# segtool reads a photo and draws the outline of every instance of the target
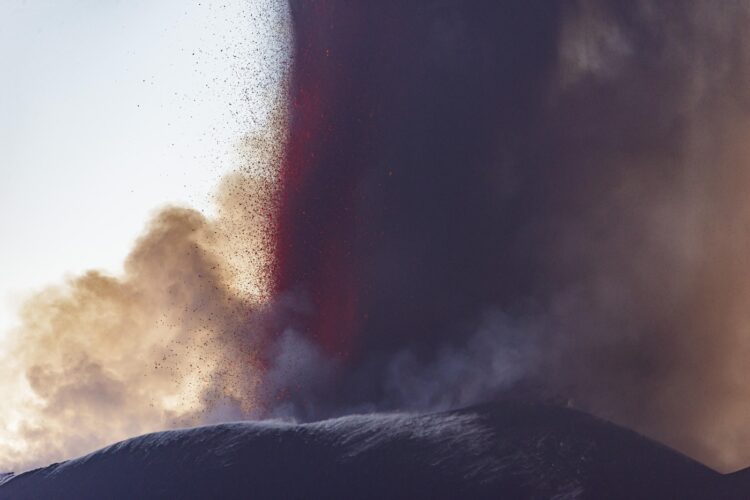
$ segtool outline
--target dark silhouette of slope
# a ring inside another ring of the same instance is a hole
[[[0,499],[81,499],[246,498],[260,499],[313,498],[474,498],[689,499],[746,498],[742,485],[750,483],[747,472],[723,476],[676,452],[635,433],[574,410],[517,401],[508,401],[464,410],[430,415],[379,415],[353,416],[302,425],[278,422],[236,423],[150,434],[118,443],[86,456],[14,476],[0,485]]]

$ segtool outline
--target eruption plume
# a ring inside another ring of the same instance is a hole
[[[37,294],[25,304],[21,312],[22,326],[14,332],[3,370],[4,423],[15,422],[13,447],[3,447],[0,461],[3,467],[24,468],[87,452],[113,440],[160,429],[248,415],[255,409],[253,374],[260,374],[260,362],[256,357],[258,337],[247,337],[247,315],[262,308],[268,254],[242,252],[244,269],[238,269],[228,255],[235,255],[238,236],[245,248],[265,249],[268,235],[264,214],[270,192],[268,181],[239,174],[224,180],[220,215],[213,221],[190,209],[168,208],[157,214],[128,257],[123,276],[113,277],[94,271]],[[253,281],[234,282],[240,276]],[[261,204],[247,210],[246,204]],[[240,212],[246,220],[237,221]]]
[[[17,392],[6,396],[20,446],[0,454],[0,465],[23,466],[86,451],[104,442],[157,428],[243,417],[292,417],[305,420],[354,412],[445,409],[491,399],[511,389],[560,400],[652,436],[724,471],[750,464],[750,387],[746,370],[750,352],[750,243],[749,164],[750,2],[695,0],[546,0],[382,2],[291,0],[294,65],[280,123],[267,141],[266,175],[240,174],[225,181],[216,220],[186,209],[170,208],[159,214],[131,254],[122,278],[91,273],[38,295],[26,305],[4,378],[27,384],[23,401]]]
[[[121,276],[92,271],[35,294],[20,308],[20,327],[8,334],[0,361],[0,421],[0,470],[23,470],[92,451],[111,442],[146,432],[261,415],[257,389],[264,366],[260,347],[268,344],[263,325],[271,325],[270,305],[274,198],[286,131],[285,88],[269,87],[269,81],[282,80],[288,54],[288,29],[283,10],[252,18],[256,23],[282,22],[279,27],[251,26],[247,28],[276,36],[272,49],[257,48],[265,57],[250,80],[254,99],[266,103],[265,127],[247,135],[238,146],[241,168],[223,179],[214,196],[216,214],[208,217],[192,209],[170,206],[157,212],[127,258]]]
[[[302,287],[315,306],[302,331],[340,363],[342,373],[317,409],[336,414],[346,408],[436,408],[489,398],[518,383],[646,433],[725,471],[750,463],[747,372],[749,291],[748,124],[748,2],[670,1],[505,1],[354,4],[336,0],[325,2],[292,2],[296,38],[290,140],[284,165],[277,249],[277,288]]]

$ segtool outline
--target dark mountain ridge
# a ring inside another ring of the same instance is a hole
[[[685,456],[636,433],[572,409],[512,400],[444,413],[419,415],[387,414],[346,417],[306,424],[273,421],[232,423],[149,434],[117,443],[85,456],[0,480],[0,499],[263,498],[444,498],[669,499],[747,498],[750,487],[750,471],[723,476]]]

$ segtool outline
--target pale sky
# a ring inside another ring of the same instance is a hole
[[[94,268],[116,273],[152,211],[167,203],[185,204],[210,213],[212,188],[223,174],[239,165],[235,147],[242,136],[265,123],[271,99],[280,84],[281,70],[279,37],[287,14],[280,0],[1,0],[0,5],[0,269],[0,337],[16,322],[14,310],[26,295],[46,285],[59,283],[64,277]]]

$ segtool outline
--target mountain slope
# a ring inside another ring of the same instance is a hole
[[[15,476],[0,484],[0,499],[263,498],[604,498],[744,498],[741,485],[750,483],[744,473],[724,477],[680,454],[632,432],[572,410],[516,401],[505,402],[435,415],[378,415],[354,416],[303,425],[276,422],[236,423],[151,434],[123,441],[83,457]]]

